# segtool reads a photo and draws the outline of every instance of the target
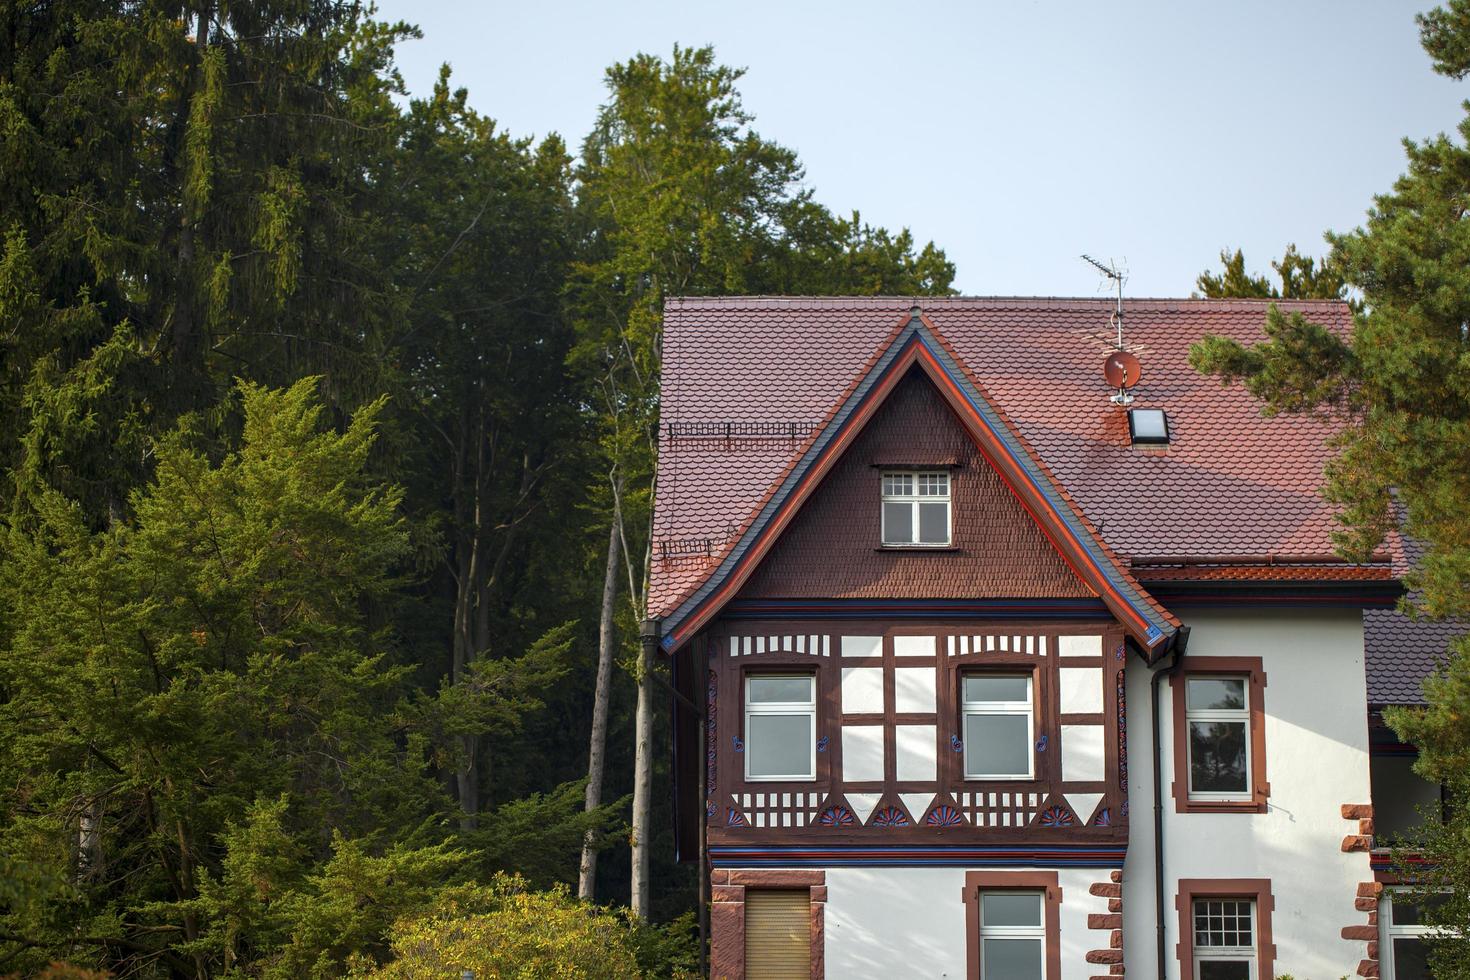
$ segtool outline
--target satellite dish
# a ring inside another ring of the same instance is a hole
[[[1135,386],[1141,378],[1141,366],[1137,357],[1126,351],[1118,350],[1109,354],[1104,363],[1103,370],[1104,377],[1110,387],[1125,389]]]

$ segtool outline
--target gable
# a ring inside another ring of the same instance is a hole
[[[676,651],[710,621],[740,591],[804,503],[912,368],[921,369],[953,410],[992,465],[1067,560],[1150,659],[1164,653],[1180,634],[1180,621],[1153,599],[1105,544],[1075,504],[916,306],[892,333],[761,500],[742,529],[735,530],[706,573],[657,626],[663,648]]]
[[[918,366],[911,367],[864,429],[805,502],[740,593],[740,598],[1069,598],[1095,595],[1064,559],[989,462],[929,378]],[[946,468],[951,474],[952,548],[938,550],[880,549],[880,475],[884,465]]]

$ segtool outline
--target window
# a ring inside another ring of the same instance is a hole
[[[1428,947],[1425,939],[1435,933],[1434,928],[1423,924],[1421,908],[1412,901],[1412,893],[1406,889],[1386,889],[1382,894],[1379,907],[1381,969],[1384,980],[1422,980],[1431,976],[1427,963]]]
[[[810,977],[812,952],[810,888],[776,890],[745,888],[745,980],[764,980],[770,978]]]
[[[1172,679],[1172,753],[1175,775],[1172,791],[1178,812],[1266,812],[1270,786],[1266,779],[1265,717],[1264,701],[1266,678],[1260,657],[1186,657],[1181,673]]]
[[[744,757],[746,779],[755,781],[794,780],[810,780],[815,778],[815,740],[816,718],[815,677],[807,674],[748,675],[746,684]]]
[[[883,472],[882,479],[882,544],[890,546],[948,546],[951,540],[950,495],[950,476],[945,471],[905,472]]]
[[[1194,955],[1194,980],[1256,980],[1255,913],[1255,904],[1252,900],[1227,898],[1196,898],[1193,903]]]
[[[1271,922],[1274,903],[1269,879],[1179,879],[1175,906],[1178,913],[1179,942],[1177,948],[1180,967],[1178,975],[1189,980],[1272,980],[1276,955]]]
[[[1028,779],[1033,777],[1034,743],[1033,687],[1031,675],[967,674],[961,677],[962,693],[964,763],[965,777],[972,779]]]
[[[1060,908],[1063,898],[1056,871],[966,871],[963,898],[965,905],[967,947],[965,976],[985,980],[1061,980]]]
[[[1043,967],[1046,949],[1046,931],[1043,915],[1044,892],[1038,891],[982,891],[979,896],[980,910],[981,977],[1011,980],[1044,980]]]
[[[1170,429],[1166,413],[1159,409],[1131,409],[1128,414],[1131,440],[1133,444],[1142,445],[1167,446],[1170,442]]]
[[[1376,847],[1391,846],[1394,841],[1411,840],[1428,822],[1439,822],[1444,818],[1441,786],[1424,779],[1412,770],[1416,755],[1386,755],[1375,753],[1370,755],[1371,796],[1373,804],[1373,826]]]
[[[1208,800],[1246,800],[1250,798],[1248,677],[1203,676],[1186,678],[1186,715],[1188,727],[1189,793],[1191,799]]]

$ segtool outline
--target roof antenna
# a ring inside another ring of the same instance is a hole
[[[1123,326],[1124,319],[1123,300],[1123,288],[1127,273],[1118,269],[1116,263],[1111,261],[1106,265],[1084,253],[1081,257],[1116,285],[1116,308],[1109,321],[1116,331],[1115,351],[1110,354],[1104,365],[1104,376],[1109,385],[1117,388],[1117,392],[1110,399],[1115,405],[1126,406],[1133,402],[1133,395],[1127,390],[1136,385],[1141,376],[1141,366],[1135,356],[1124,349]]]

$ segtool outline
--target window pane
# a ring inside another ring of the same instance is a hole
[[[883,494],[888,495],[910,495],[913,493],[912,474],[888,474],[883,477]]]
[[[1245,707],[1245,680],[1240,678],[1207,678],[1188,678],[1188,708],[1192,710],[1203,710],[1240,709]]]
[[[809,703],[813,701],[812,692],[813,677],[793,674],[793,676],[784,676],[751,677],[748,681],[748,702],[753,703],[792,702]]]
[[[811,778],[812,729],[813,720],[810,715],[764,715],[754,714],[748,716],[745,749],[748,759],[748,772],[750,776]]]
[[[966,675],[964,679],[964,701],[969,702],[1024,702],[1028,700],[1029,678],[1024,676]]]
[[[1042,925],[1042,897],[1039,893],[1017,892],[982,893],[982,923],[984,927],[1001,926],[1027,926],[1038,927]]]
[[[1028,718],[1023,715],[980,715],[973,714],[965,716],[965,733],[964,742],[966,775],[983,776],[1027,776],[1030,768],[1031,748],[1028,732]]]
[[[1248,961],[1239,959],[1215,961],[1201,961],[1199,967],[1199,980],[1250,980],[1250,969]]]
[[[1393,939],[1394,980],[1426,980],[1431,977],[1427,964],[1428,945],[1420,938],[1403,937]]]
[[[1243,793],[1248,792],[1246,772],[1246,749],[1247,731],[1245,722],[1190,722],[1190,790],[1196,792]]]
[[[988,980],[1001,977],[1005,980],[1043,980],[1042,966],[1043,960],[1043,939],[984,939],[982,943],[983,951],[981,975]]]
[[[949,543],[949,530],[948,523],[949,505],[945,503],[921,503],[919,507],[920,533],[919,539],[922,543],[937,544]]]
[[[1400,892],[1395,891],[1388,904],[1392,925],[1418,925],[1423,923],[1421,908],[1441,906],[1448,901],[1449,896],[1445,895],[1415,896],[1411,891]]]
[[[883,541],[891,543],[913,543],[912,505],[908,503],[892,503],[884,502],[883,507]]]
[[[948,495],[948,473],[927,473],[919,475],[919,495],[923,496]]]

